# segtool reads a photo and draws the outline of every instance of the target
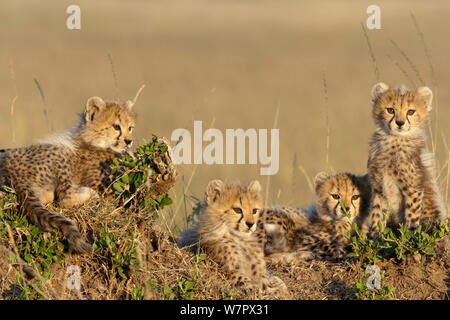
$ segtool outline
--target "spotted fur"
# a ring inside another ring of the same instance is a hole
[[[179,242],[180,247],[189,246],[197,244],[217,262],[233,284],[249,292],[268,292],[272,290],[271,283],[282,281],[267,274],[264,257],[263,249],[255,234],[262,205],[261,187],[258,181],[254,181],[247,185],[236,183],[225,183],[220,180],[213,180],[208,185],[206,191],[206,206],[199,218],[198,223],[183,233]]]
[[[132,143],[131,133],[135,124],[135,116],[132,110],[132,102],[121,103],[117,102],[106,102],[98,97],[92,97],[88,101],[78,127],[63,134],[40,142],[31,146],[15,149],[10,149],[0,153],[0,185],[6,185],[14,188],[31,221],[46,231],[60,230],[67,239],[73,252],[82,253],[90,252],[93,248],[82,237],[75,223],[69,219],[48,210],[44,204],[55,201],[60,207],[67,208],[73,207],[81,204],[88,200],[95,192],[102,193],[108,182],[103,180],[109,176],[109,165],[112,159],[128,148]]]
[[[415,229],[418,225],[427,223],[432,220],[444,221],[447,215],[435,177],[433,165],[433,156],[426,151],[426,137],[425,130],[429,122],[429,116],[432,106],[433,92],[427,87],[421,87],[417,89],[409,89],[405,87],[392,88],[383,83],[377,83],[372,90],[372,100],[373,104],[372,113],[376,129],[371,139],[368,163],[368,170],[373,188],[371,223],[371,235],[374,236],[378,231],[378,223],[383,220],[383,212],[387,213],[387,224],[393,227],[398,227],[399,222],[405,224],[408,228]]]
[[[351,225],[354,221],[360,229],[366,230],[366,220],[369,214],[371,193],[370,183],[368,175],[358,176],[348,173],[341,173],[332,175],[322,172],[315,177],[315,186],[317,199],[316,203],[305,210],[286,207],[279,207],[264,209],[262,215],[263,226],[258,230],[258,237],[263,240],[266,259],[272,262],[290,262],[319,257],[336,259],[341,258],[346,254],[345,248],[349,243],[349,236],[353,232]]]

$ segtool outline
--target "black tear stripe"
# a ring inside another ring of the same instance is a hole
[[[339,201],[334,208],[334,211],[337,216],[337,210],[340,205],[341,202]]]
[[[396,113],[395,115],[395,111],[394,114],[391,119],[390,119],[388,123],[389,123],[389,127],[390,126],[395,117]]]
[[[243,218],[243,214],[241,214],[241,216],[238,221],[236,225],[236,230],[239,230],[239,225],[241,222]]]

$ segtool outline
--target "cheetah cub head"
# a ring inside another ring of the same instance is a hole
[[[133,105],[133,101],[127,101],[123,103],[112,101],[105,101],[99,97],[92,97],[88,99],[82,118],[81,116],[80,129],[80,135],[83,141],[88,144],[103,149],[110,149],[116,152],[120,153],[131,147],[133,141],[132,136],[132,132],[135,126],[136,117],[132,110]]]
[[[403,136],[416,136],[422,134],[429,120],[429,113],[431,109],[433,94],[430,88],[426,87],[420,87],[416,89],[409,89],[403,86],[396,88],[390,88],[387,84],[379,82],[372,88],[373,116],[376,126],[380,128],[388,134]]]
[[[314,179],[317,201],[316,208],[318,215],[327,220],[334,221],[343,221],[348,218],[351,223],[359,215],[362,208],[367,207],[370,200],[370,196],[368,176],[359,177],[346,173],[340,173],[333,175],[324,172],[320,172]]]
[[[220,180],[211,180],[206,189],[206,196],[207,212],[210,218],[224,226],[232,233],[239,236],[247,236],[253,233],[256,229],[261,207],[262,207],[261,186],[259,182],[255,180],[246,185],[238,183],[225,183]]]

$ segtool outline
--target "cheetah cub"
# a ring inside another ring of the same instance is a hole
[[[348,173],[340,173],[332,175],[322,172],[315,177],[314,181],[317,200],[316,204],[311,205],[307,210],[287,208],[287,207],[263,209],[262,218],[264,222],[263,230],[259,231],[259,236],[265,239],[264,250],[268,260],[272,262],[290,262],[318,257],[337,259],[342,258],[346,253],[345,249],[349,242],[348,233],[352,234],[352,225],[353,221],[361,229],[366,231],[366,220],[369,214],[371,193],[370,181],[368,175],[359,176]]]
[[[259,181],[253,181],[247,185],[236,183],[225,183],[220,180],[211,180],[206,189],[206,207],[199,217],[198,223],[183,233],[179,242],[180,247],[198,244],[203,249],[218,263],[233,285],[239,286],[247,292],[257,293],[261,290],[269,293],[275,282],[280,286],[284,286],[281,280],[276,277],[270,277],[267,273],[265,264],[263,248],[259,243],[255,233],[262,204],[261,187]]]
[[[433,93],[428,87],[420,87],[414,90],[403,87],[393,88],[384,83],[378,83],[372,89],[372,98],[373,106],[372,113],[376,128],[370,142],[368,169],[373,189],[371,224],[371,235],[374,236],[378,231],[378,224],[382,219],[383,212],[387,212],[386,218],[388,225],[395,226],[402,222],[408,228],[414,229],[420,224],[425,224],[432,220],[436,219],[442,222],[446,219],[447,215],[434,175],[433,156],[425,150],[425,143],[426,137],[425,130],[429,122]]]
[[[132,110],[133,102],[129,101],[124,103],[112,102],[106,102],[98,97],[93,97],[88,100],[83,114],[80,118],[78,127],[67,132],[33,145],[16,149],[9,149],[0,153],[0,185],[6,185],[14,188],[30,220],[45,231],[57,230],[61,231],[68,241],[72,251],[76,253],[86,253],[91,251],[92,247],[82,237],[75,223],[70,220],[47,209],[44,204],[55,201],[60,207],[68,208],[80,205],[89,199],[94,193],[103,191],[103,182],[109,161],[129,148],[132,143],[131,133],[135,125],[135,116]]]

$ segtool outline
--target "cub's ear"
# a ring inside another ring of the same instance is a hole
[[[226,186],[224,182],[218,179],[217,179],[210,181],[207,186],[205,196],[207,204],[211,204],[216,201],[218,197],[222,194]]]
[[[389,89],[389,86],[386,84],[382,82],[379,82],[372,87],[371,93],[371,97],[372,101],[374,101],[378,98],[385,92]]]
[[[260,193],[262,188],[260,182],[256,180],[249,182],[248,189],[249,191],[255,193]]]
[[[319,172],[314,178],[313,181],[315,188],[316,192],[320,186],[327,180],[330,178],[330,174],[327,173],[322,171],[323,172]]]
[[[432,107],[432,103],[433,95],[432,91],[429,87],[423,86],[424,87],[420,87],[416,90],[418,97],[419,102],[424,105],[427,110],[427,111],[431,111]]]
[[[86,122],[88,122],[93,121],[95,116],[101,111],[103,110],[106,105],[102,98],[96,96],[88,99],[87,103],[85,108],[84,115]]]
[[[129,100],[125,102],[125,106],[129,109],[131,110],[133,108],[134,104],[134,102],[130,100]]]

